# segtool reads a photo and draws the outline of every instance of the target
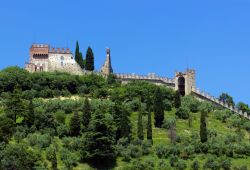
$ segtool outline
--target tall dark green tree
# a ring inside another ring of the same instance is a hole
[[[207,132],[206,119],[207,113],[203,111],[201,111],[200,124],[200,140],[202,143],[207,142],[208,138],[207,136]]]
[[[91,71],[93,71],[95,69],[94,64],[94,55],[92,50],[91,47],[88,47],[86,54],[86,60],[85,58],[86,62],[86,70]]]
[[[140,104],[138,116],[137,129],[137,136],[140,140],[144,140],[143,126],[142,117],[142,113],[141,102]]]
[[[87,98],[85,98],[84,103],[83,113],[82,122],[84,127],[85,127],[86,129],[89,124],[91,117],[91,107],[89,101],[89,99]]]
[[[81,151],[82,158],[90,161],[94,163],[94,165],[98,165],[101,166],[106,163],[111,161],[112,163],[115,159],[115,130],[114,121],[112,117],[106,115],[99,110],[97,110],[95,114],[92,116],[88,130],[85,135],[85,141]]]
[[[75,60],[79,65],[83,70],[84,68],[84,62],[83,57],[81,51],[80,53],[79,44],[77,40],[76,44],[75,55]]]
[[[155,123],[155,127],[160,128],[161,128],[162,124],[163,124],[164,116],[164,108],[163,97],[161,89],[158,86],[157,88],[154,95],[154,115]]]
[[[181,96],[178,90],[175,92],[174,100],[174,104],[175,108],[179,108],[181,105]]]
[[[35,118],[34,106],[33,101],[34,100],[30,99],[27,112],[26,113],[24,117],[24,120],[28,127],[30,127],[34,124]]]
[[[118,126],[118,129],[120,129],[121,137],[128,138],[130,141],[131,137],[131,123],[129,117],[129,113],[127,109],[123,106],[122,109],[120,122],[120,126]]]
[[[21,116],[23,115],[25,110],[23,101],[22,96],[21,90],[17,89],[13,89],[15,90],[11,93],[6,93],[4,97],[5,97],[4,104],[5,114],[6,112],[7,117],[11,118],[15,123],[17,119],[17,116]]]
[[[151,113],[151,109],[149,109],[148,114],[147,130],[147,140],[148,140],[152,143],[153,143],[152,136],[152,124]]]
[[[79,116],[77,112],[76,111],[70,121],[70,135],[73,136],[78,136],[80,135],[81,125]]]

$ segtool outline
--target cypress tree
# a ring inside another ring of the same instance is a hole
[[[77,40],[76,44],[75,55],[75,60],[79,65],[83,70],[84,68],[84,62],[83,57],[81,51],[80,53],[79,44]]]
[[[123,107],[122,109],[122,113],[120,123],[120,127],[118,127],[120,130],[121,137],[128,138],[129,141],[131,138],[131,125],[129,117],[129,112]]]
[[[206,114],[203,110],[201,113],[200,122],[200,141],[203,143],[207,141],[207,134],[206,119]]]
[[[75,55],[75,60],[79,65],[80,55],[79,44],[77,40],[76,44]]]
[[[163,96],[160,88],[158,87],[155,92],[154,97],[154,115],[155,123],[155,127],[161,128],[162,124],[163,124],[164,116],[164,111]]]
[[[143,126],[142,119],[142,114],[141,105],[139,111],[138,116],[137,131],[137,136],[140,140],[144,140]]]
[[[90,122],[89,130],[86,134],[86,139],[84,143],[84,147],[81,148],[84,149],[80,151],[83,157],[88,160],[95,163],[95,165],[99,165],[99,166],[103,167],[102,165],[111,161],[113,162],[115,159],[115,129],[114,122],[113,120],[106,117],[105,114],[101,113],[99,109],[98,109],[94,115],[93,113],[93,115]]]
[[[35,117],[34,114],[34,107],[33,100],[31,99],[28,106],[28,110],[27,114],[24,119],[25,119],[25,122],[29,128],[30,127],[34,124]]]
[[[86,54],[86,60],[85,58],[86,62],[86,70],[91,71],[95,70],[94,69],[94,55],[92,50],[91,47],[88,47]]]
[[[148,117],[147,132],[147,140],[151,141],[151,143],[153,143],[152,136],[152,123],[151,116],[151,112],[149,109],[148,113]]]
[[[174,100],[174,104],[175,108],[179,108],[181,105],[181,99],[179,91],[176,91],[175,93]]]
[[[80,134],[81,126],[79,116],[77,112],[76,111],[70,121],[70,132],[71,136],[79,136]]]
[[[91,108],[88,98],[85,98],[83,111],[83,115],[82,119],[83,117],[82,122],[84,127],[86,128],[89,124],[91,117]]]

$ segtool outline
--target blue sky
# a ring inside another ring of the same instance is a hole
[[[88,46],[91,46],[95,54],[96,68],[99,69],[105,60],[105,48],[110,46],[114,71],[118,73],[131,73],[146,74],[151,71],[163,76],[173,77],[176,70],[184,71],[187,67],[196,69],[197,75],[197,87],[217,96],[222,92],[226,92],[232,95],[236,101],[243,101],[250,104],[250,93],[248,89],[250,82],[250,0],[168,0],[78,0],[44,0],[40,1],[28,0],[9,0],[1,2],[0,9],[0,44],[1,56],[0,69],[14,65],[23,67],[28,58],[30,45],[34,42],[39,43],[47,43],[57,47],[69,47],[74,51],[76,39],[79,41],[81,50],[85,53]]]

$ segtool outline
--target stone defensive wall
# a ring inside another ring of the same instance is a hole
[[[175,82],[174,79],[168,79],[170,78],[156,76],[155,74],[150,74],[146,76],[134,74],[118,74],[120,73],[114,75],[123,82],[125,83],[133,80],[140,80],[150,82],[156,84],[160,84],[168,86],[172,88],[176,87],[175,86]]]
[[[155,74],[150,74],[146,76],[139,75],[135,74],[115,74],[117,78],[121,80],[124,83],[135,80],[140,80],[150,82],[159,85],[165,85],[171,88],[175,88],[175,80],[169,78],[156,76]],[[238,109],[228,105],[220,101],[216,98],[212,96],[208,93],[206,93],[203,91],[201,91],[197,88],[192,88],[192,94],[201,99],[204,100],[211,102],[217,106],[227,109],[233,112],[234,113],[239,115],[249,120],[250,120],[250,114],[249,116],[246,112],[244,113],[243,114],[242,110],[238,110]]]

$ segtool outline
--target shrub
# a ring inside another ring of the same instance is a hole
[[[189,117],[189,109],[185,108],[187,107],[182,107],[181,105],[181,107],[177,109],[176,113],[175,113],[178,118],[183,119],[188,119]]]
[[[193,96],[190,95],[182,97],[181,102],[181,106],[187,108],[189,108],[191,112],[195,113],[199,111],[199,106],[200,102]]]
[[[51,136],[48,134],[32,133],[34,134],[29,134],[27,138],[27,140],[29,144],[29,145],[34,146],[36,146],[40,148],[44,148],[48,147],[51,143]]]
[[[192,163],[191,168],[193,170],[199,170],[199,162],[196,160]]]
[[[61,125],[57,126],[56,131],[58,136],[61,137],[67,136],[69,134],[69,130],[67,126],[64,124],[59,124]]]
[[[155,150],[155,152],[159,159],[160,158],[161,159],[162,158],[166,158],[168,154],[168,150],[166,146],[167,145],[161,144],[160,145],[156,145]]]
[[[142,148],[140,146],[136,145],[130,144],[128,148],[129,149],[131,153],[131,157],[136,158],[138,158],[142,156]]]
[[[185,170],[187,167],[186,163],[182,160],[179,160],[176,165],[176,169],[179,170]]]
[[[176,125],[176,119],[172,118],[168,119],[165,119],[162,127],[166,129],[170,129],[172,127]]]

